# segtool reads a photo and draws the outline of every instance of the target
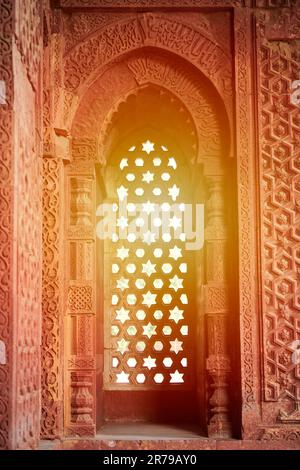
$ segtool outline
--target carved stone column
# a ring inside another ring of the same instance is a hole
[[[206,211],[207,222],[205,231],[206,247],[206,283],[204,287],[204,306],[206,318],[207,344],[207,357],[206,366],[212,393],[209,400],[209,414],[208,433],[209,437],[231,437],[231,424],[229,414],[229,396],[228,392],[230,369],[230,360],[228,354],[227,340],[228,328],[227,324],[228,302],[228,288],[226,280],[226,233],[224,213],[224,197],[223,190],[224,180],[223,176],[208,176],[207,181],[209,196]]]
[[[96,324],[95,317],[96,311],[95,300],[96,294],[95,277],[96,273],[95,266],[95,168],[93,162],[80,160],[73,163],[67,167],[66,186],[67,190],[65,211],[66,219],[66,319],[65,323],[66,339],[66,377],[67,391],[65,412],[66,416],[66,435],[93,436],[96,431],[96,382],[95,371],[96,367],[95,352],[95,332]]]

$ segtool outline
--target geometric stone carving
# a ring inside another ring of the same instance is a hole
[[[77,356],[68,360],[68,368],[69,370],[73,369],[75,370],[79,369],[83,370],[88,369],[86,370],[94,369],[95,365],[94,358],[86,357],[79,357]]]
[[[205,312],[212,313],[228,311],[228,295],[227,288],[218,286],[213,287],[210,282],[210,284],[204,287],[205,303]]]
[[[91,312],[93,307],[92,300],[92,287],[88,286],[70,286],[68,292],[68,304],[67,302],[69,312]]]
[[[300,407],[299,402],[295,402],[295,407],[293,411],[289,413],[287,413],[281,410],[279,413],[277,420],[282,423],[293,424],[299,424],[300,420]]]
[[[299,283],[300,261],[300,232],[298,228],[300,224],[299,205],[300,152],[299,107],[291,102],[292,82],[299,77],[299,61],[296,48],[286,47],[283,42],[278,45],[266,42],[264,38],[264,19],[263,14],[260,19],[260,33],[259,66],[261,71],[259,76],[260,142],[260,150],[262,181],[262,197],[261,214],[263,223],[262,228],[262,243],[263,321],[265,352],[264,364],[265,386],[265,401],[289,400],[300,402],[300,365],[292,361],[295,341],[300,340],[300,296]],[[288,417],[281,412],[280,421],[288,421]]]

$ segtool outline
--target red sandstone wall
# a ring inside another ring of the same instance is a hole
[[[0,282],[1,291],[0,318],[0,339],[5,345],[6,357],[2,357],[0,368],[0,448],[26,448],[36,446],[39,438],[40,420],[40,359],[41,321],[41,129],[41,91],[42,24],[41,1],[1,1],[0,22],[1,47],[0,66],[0,80],[5,81],[6,93],[0,106],[1,178],[1,189]]]
[[[299,319],[299,105],[291,102],[293,83],[300,79],[298,42],[300,35],[298,0],[198,0],[174,0],[173,5],[188,8],[201,5],[211,7],[235,7],[235,56],[237,139],[240,179],[240,186],[243,191],[239,224],[244,226],[240,233],[240,251],[243,255],[240,283],[241,349],[243,404],[243,423],[246,436],[271,440],[296,440],[300,438],[299,401],[300,364],[296,367],[289,361],[292,354],[291,343],[300,338]],[[0,95],[0,334],[0,448],[28,448],[36,445],[39,438],[40,399],[41,259],[41,138],[41,92],[42,25],[41,0],[0,0],[0,78],[5,84],[5,92]],[[60,37],[59,15],[49,16],[47,26],[52,35],[47,47],[51,64],[48,69],[45,106],[60,108],[58,120],[47,108],[45,113],[44,166],[49,178],[44,181],[44,203],[49,215],[44,226],[48,229],[44,235],[44,309],[43,436],[52,438],[62,433],[62,375],[61,364],[62,332],[61,327],[59,246],[52,242],[59,238],[58,199],[62,159],[67,157],[67,139],[53,134],[53,127],[62,128],[76,106],[76,97],[63,88],[63,72],[60,66],[63,40],[72,47],[87,33],[86,27],[97,29],[106,20],[102,14],[94,18],[89,12],[86,19],[80,15],[75,29],[64,38]],[[110,7],[125,6],[124,0],[61,0],[61,6],[67,8],[95,6]],[[252,223],[258,222],[256,246],[261,255],[255,260],[250,250]],[[139,6],[169,6],[172,0],[150,1],[129,2],[135,8]],[[48,132],[52,134],[54,148],[48,148]],[[252,154],[249,149],[257,156],[250,166],[248,160]],[[113,21],[118,22],[118,13],[113,12]],[[255,182],[257,191],[249,193]],[[260,272],[256,277],[255,264]],[[252,195],[260,196],[256,202]]]

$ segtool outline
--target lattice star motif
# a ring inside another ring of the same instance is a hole
[[[169,310],[170,313],[169,318],[170,320],[174,320],[177,325],[180,320],[183,320],[183,316],[184,310],[180,310],[177,306],[171,310]]]
[[[121,248],[117,249],[117,257],[121,259],[123,262],[128,256],[129,258],[129,249],[124,247],[123,245]]]
[[[117,316],[116,314],[116,319],[120,321],[123,324],[128,320],[130,319],[129,314],[130,311],[125,309],[124,307],[120,307],[122,308],[118,310],[116,310]]]
[[[129,374],[124,372],[123,370],[121,373],[118,373],[116,374],[117,378],[116,383],[124,384],[125,383],[129,383]]]
[[[180,299],[182,304],[188,304],[188,298],[186,294],[181,294]]]
[[[127,226],[128,228],[128,218],[126,218],[123,216],[121,216],[121,217],[117,219],[117,227],[121,228],[123,231]]]
[[[117,187],[117,192],[119,199],[120,200],[122,201],[127,198],[128,194],[128,190],[129,189],[125,188],[123,185],[118,188]]]
[[[149,215],[153,212],[155,211],[155,203],[151,203],[149,200],[145,203],[143,203],[143,212],[146,212],[147,215]]]
[[[156,325],[152,325],[150,322],[145,326],[143,326],[143,335],[147,336],[150,339],[152,336],[157,334],[156,331],[157,326]]]
[[[168,166],[173,168],[175,171],[177,167],[177,164],[174,158],[172,156],[170,159],[169,157]]]
[[[169,250],[169,257],[175,259],[173,260],[177,260],[182,257],[182,250],[176,246],[173,247],[173,248]]]
[[[178,196],[179,196],[180,190],[175,184],[170,188],[168,190],[168,194],[172,199],[175,202]]]
[[[146,142],[142,144],[142,151],[146,152],[148,155],[152,152],[154,152],[154,143],[149,141],[148,139]]]
[[[129,279],[126,279],[123,277],[117,280],[117,288],[121,290],[122,291],[128,288],[129,288]]]
[[[143,234],[143,240],[146,244],[151,245],[153,243],[155,243],[155,233],[152,233],[152,232],[148,230],[148,231]]]
[[[156,303],[156,297],[157,295],[152,293],[149,291],[145,294],[143,294],[143,299],[142,304],[147,306],[149,308],[153,305],[157,304]]]
[[[142,265],[142,273],[147,274],[149,278],[152,274],[156,273],[156,268],[155,270],[156,264],[152,264],[150,260],[148,260],[147,263],[143,264]]]
[[[174,230],[176,230],[181,227],[181,219],[177,217],[174,215],[173,217],[169,219],[169,227],[174,228]]]
[[[120,169],[122,170],[126,167],[128,167],[128,160],[127,158],[123,158],[120,163]]]
[[[128,347],[130,342],[125,340],[124,338],[119,341],[117,341],[117,346],[118,344],[117,351],[120,352],[122,355],[129,351],[129,349]]]
[[[143,367],[147,367],[150,371],[151,369],[156,367],[156,359],[151,357],[150,355],[146,358],[144,358],[144,360]]]
[[[170,285],[168,286],[176,292],[180,289],[184,288],[183,287],[183,279],[178,278],[178,277],[176,274],[173,278],[169,279],[170,281]]]
[[[177,371],[176,369],[175,373],[170,373],[171,379],[170,378],[170,383],[182,383],[184,382],[183,377],[184,374],[183,373],[179,373],[178,369]]]
[[[152,173],[148,170],[147,172],[143,174],[143,176],[142,181],[147,183],[150,184],[154,179],[154,174]]]
[[[176,353],[174,354],[178,354],[181,351],[183,351],[182,344],[183,343],[176,338],[174,341],[170,341],[171,346],[170,351]]]

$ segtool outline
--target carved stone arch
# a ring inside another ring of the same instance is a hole
[[[204,389],[211,384],[213,393],[204,413],[209,412],[208,434],[212,436],[227,436],[231,434],[229,413],[228,380],[230,372],[230,363],[227,339],[227,318],[230,306],[225,255],[227,248],[227,238],[224,189],[226,178],[224,164],[226,156],[230,155],[231,116],[228,112],[228,100],[220,95],[220,83],[212,83],[193,59],[188,57],[184,60],[178,50],[165,52],[166,46],[159,40],[143,42],[116,52],[103,60],[98,56],[97,61],[90,48],[99,38],[99,34],[84,41],[86,47],[76,46],[66,58],[66,85],[71,93],[77,93],[78,105],[70,126],[72,145],[71,164],[66,166],[67,209],[70,213],[67,232],[67,245],[66,250],[69,255],[69,264],[78,270],[83,257],[88,256],[92,261],[91,268],[92,277],[86,278],[79,270],[73,279],[66,272],[66,331],[77,337],[69,337],[67,349],[66,380],[72,395],[66,396],[65,405],[66,427],[68,434],[94,434],[96,430],[96,376],[100,387],[102,370],[96,360],[95,328],[96,302],[97,297],[95,263],[96,241],[93,228],[96,200],[96,163],[105,164],[110,133],[128,100],[137,98],[149,88],[162,94],[170,107],[173,99],[179,115],[183,116],[180,121],[191,138],[189,142],[193,163],[201,163],[203,181],[205,181],[207,202],[206,247],[205,252],[204,271],[199,279],[201,302],[203,309],[203,325],[208,337],[207,349],[200,362],[206,366],[202,370],[204,381],[200,394],[206,402]],[[68,80],[74,72],[70,64],[80,48],[78,71],[85,63],[85,69],[78,85]],[[79,329],[88,339],[83,347],[78,336]],[[84,394],[84,407],[81,399]],[[224,71],[226,77],[226,65]]]
[[[97,155],[92,158],[103,162],[102,156],[105,152],[103,145],[106,133],[113,115],[122,103],[129,95],[134,94],[140,89],[147,86],[156,86],[167,92],[180,102],[182,110],[189,114],[195,128],[195,141],[193,145],[198,148],[194,159],[199,163],[213,158],[221,162],[223,158],[231,154],[232,145],[230,119],[226,111],[224,102],[211,82],[190,63],[169,53],[163,53],[159,50],[153,49],[143,49],[138,52],[127,54],[106,68],[92,84],[81,98],[72,122],[71,133],[73,140],[73,158],[82,158],[83,147],[90,141],[90,146],[95,149]],[[88,158],[89,150],[85,158]]]
[[[231,116],[232,108],[232,64],[230,55],[222,46],[221,42],[209,35],[201,25],[187,24],[178,14],[170,13],[139,13],[123,20],[116,21],[97,30],[67,52],[64,58],[65,70],[64,85],[67,91],[82,97],[86,91],[97,78],[99,74],[122,56],[131,52],[136,52],[146,48],[154,48],[174,54],[192,64],[210,80],[224,101],[228,116]]]
[[[175,95],[167,89],[155,83],[149,81],[133,89],[118,102],[112,109],[103,123],[101,128],[98,142],[99,146],[99,153],[105,157],[112,153],[114,144],[119,138],[126,138],[126,136],[137,132],[139,128],[155,128],[164,130],[164,134],[177,135],[178,142],[181,147],[185,147],[186,154],[189,154],[189,163],[196,163],[198,155],[198,141],[196,124],[191,114],[182,101]],[[130,122],[128,118],[130,107],[134,112],[135,120]],[[104,164],[108,163],[105,158]]]

